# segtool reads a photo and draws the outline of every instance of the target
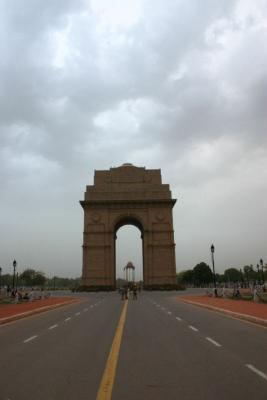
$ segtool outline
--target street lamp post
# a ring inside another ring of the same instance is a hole
[[[257,272],[258,280],[258,284],[260,284],[260,277],[259,264],[257,264]]]
[[[263,259],[260,259],[261,270],[262,274],[262,282],[264,286],[265,283],[264,273],[263,266]]]
[[[13,291],[15,287],[15,276],[17,263],[15,259],[13,262],[13,269],[14,267],[13,276]]]
[[[239,271],[240,271],[240,275],[241,287],[243,287],[243,276],[241,268]]]
[[[249,288],[250,285],[248,284],[250,283],[249,280],[249,274],[247,270],[246,273],[247,287]]]
[[[214,261],[214,254],[215,248],[213,244],[212,243],[210,250],[211,248],[211,256],[212,260],[213,272],[214,288],[214,294],[216,298],[217,296],[216,280],[215,270]]]

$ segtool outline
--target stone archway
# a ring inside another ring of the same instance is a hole
[[[172,209],[177,200],[171,198],[171,192],[168,184],[162,184],[160,169],[148,170],[143,167],[137,167],[127,163],[119,167],[101,171],[95,171],[94,185],[86,187],[85,198],[80,203],[84,210],[83,266],[82,278],[84,286],[110,286],[115,287],[116,248],[115,243],[117,230],[124,225],[129,224],[137,226],[141,232],[143,246],[143,277],[145,286],[171,284],[176,284],[175,247],[173,226]]]
[[[127,215],[121,215],[117,221],[115,221],[114,230],[114,275],[116,278],[116,249],[117,233],[119,229],[126,225],[130,225],[135,226],[138,230],[139,231],[142,242],[142,260],[143,278],[144,276],[144,243],[143,238],[144,238],[142,221],[140,221],[136,215],[131,215],[130,217]]]

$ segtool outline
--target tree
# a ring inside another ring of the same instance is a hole
[[[35,270],[29,268],[25,270],[20,274],[19,279],[22,284],[26,286],[33,286],[33,282],[35,275]]]
[[[194,280],[196,285],[199,286],[212,282],[213,278],[213,276],[212,272],[210,268],[205,262],[201,262],[195,266],[193,270],[194,276]]]
[[[227,282],[238,282],[242,280],[242,274],[238,269],[234,268],[229,268],[225,270],[224,275],[224,281]]]
[[[19,278],[21,283],[26,286],[43,286],[46,281],[45,275],[43,272],[33,270],[35,269],[28,269],[24,270],[20,275]]]
[[[38,270],[35,274],[33,281],[33,286],[43,286],[45,284],[46,280],[46,278],[43,272],[39,271]]]
[[[256,282],[257,280],[257,272],[253,270],[253,265],[247,266],[249,265],[243,267],[243,268],[245,280],[249,283],[250,282]]]
[[[4,274],[3,276],[2,274],[1,281],[2,286],[12,286],[13,279],[13,275],[9,274]]]
[[[216,278],[216,282],[221,283],[225,282],[224,275],[224,274],[215,273]]]
[[[55,276],[54,277],[46,280],[46,286],[52,288],[67,289],[71,289],[79,287],[81,284],[81,278],[67,278]]]
[[[194,274],[193,270],[184,270],[186,271],[181,271],[181,272],[177,274],[177,283],[184,284],[194,284]]]

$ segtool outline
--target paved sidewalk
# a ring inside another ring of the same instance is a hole
[[[49,297],[51,298],[29,301],[31,302],[24,302],[16,304],[0,304],[0,325],[22,318],[35,314],[51,310],[60,307],[81,301],[80,299],[68,297]]]
[[[259,324],[267,327],[267,304],[260,303],[256,303],[251,301],[241,300],[235,300],[220,298],[209,297],[205,295],[199,296],[189,295],[177,297],[177,301],[178,300],[215,311],[223,313],[232,317],[245,320],[251,322]]]

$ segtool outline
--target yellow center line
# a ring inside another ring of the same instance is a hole
[[[128,304],[128,300],[126,300],[123,308],[113,341],[101,381],[98,391],[96,400],[111,400],[112,396],[112,391],[115,378],[116,371],[119,353],[121,342],[124,326],[126,319],[127,308]]]

